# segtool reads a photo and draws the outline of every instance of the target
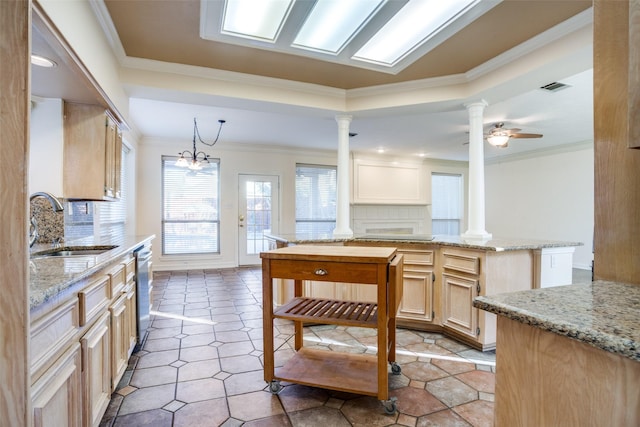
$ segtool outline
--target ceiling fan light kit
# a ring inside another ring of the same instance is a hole
[[[501,148],[507,147],[509,142],[510,138],[540,138],[544,135],[540,134],[524,133],[518,133],[522,129],[516,128],[508,129],[504,127],[504,123],[496,123],[490,131],[487,137],[487,141],[492,145]]]
[[[487,141],[492,145],[498,147],[503,148],[507,146],[509,141],[509,137],[510,136],[505,133],[495,133],[497,134],[492,134],[487,137]]]

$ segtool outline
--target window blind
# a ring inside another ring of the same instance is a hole
[[[328,166],[297,164],[296,169],[295,191],[296,195],[296,232],[305,234],[330,233],[335,228],[336,218],[336,204],[337,170],[335,166]]]
[[[219,253],[219,159],[210,159],[210,165],[200,171],[192,171],[186,168],[175,166],[176,156],[162,156],[162,253],[167,255],[180,254],[202,254]]]
[[[461,226],[463,206],[463,196],[462,175],[455,174],[432,173],[432,234],[437,235],[459,235]]]

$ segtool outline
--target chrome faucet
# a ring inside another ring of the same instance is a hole
[[[56,197],[49,193],[45,192],[36,192],[30,196],[30,201],[31,201],[38,197],[43,197],[47,199],[50,203],[55,213],[56,212],[60,212],[64,210],[64,208],[62,204]],[[30,229],[29,242],[30,248],[34,244],[38,237],[37,223],[35,218],[32,214],[30,221],[31,224]]]

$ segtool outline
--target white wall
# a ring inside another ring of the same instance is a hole
[[[537,157],[514,157],[486,163],[485,168],[486,220],[486,229],[496,237],[514,237],[581,242],[585,245],[576,248],[573,261],[574,268],[590,269],[592,257],[592,245],[594,221],[594,152],[592,143],[584,143],[554,151],[543,153],[537,153]]]
[[[240,174],[278,175],[280,184],[280,233],[287,234],[295,232],[295,171],[296,163],[327,165],[336,165],[336,148],[326,152],[314,152],[274,147],[233,147],[231,143],[220,142],[213,148],[205,147],[207,152],[211,157],[220,159],[220,219],[221,223],[220,238],[220,254],[192,256],[185,255],[165,256],[161,255],[161,156],[166,155],[176,155],[180,151],[190,148],[189,137],[182,140],[177,141],[157,140],[143,140],[138,144],[137,193],[137,235],[155,234],[153,260],[155,270],[214,268],[234,267],[238,265],[238,182]]]

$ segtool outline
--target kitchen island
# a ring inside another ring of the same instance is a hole
[[[481,311],[473,306],[473,299],[478,296],[543,287],[550,285],[571,284],[572,255],[574,248],[582,243],[525,239],[494,239],[486,241],[468,240],[455,236],[438,236],[403,234],[369,234],[337,239],[329,235],[298,234],[294,235],[266,235],[274,248],[295,245],[379,246],[395,247],[404,257],[403,296],[398,313],[397,325],[428,331],[442,332],[483,351],[495,348],[496,319],[494,314]],[[336,283],[330,292],[309,280],[304,287],[305,295],[349,300],[362,300],[365,290]],[[276,287],[276,304],[283,304],[293,296],[293,283],[282,281]]]
[[[498,315],[497,332],[495,426],[531,425],[536,426],[552,425],[575,426],[640,426],[640,285],[603,281],[596,281],[591,283],[478,297],[473,304],[478,308]]]

